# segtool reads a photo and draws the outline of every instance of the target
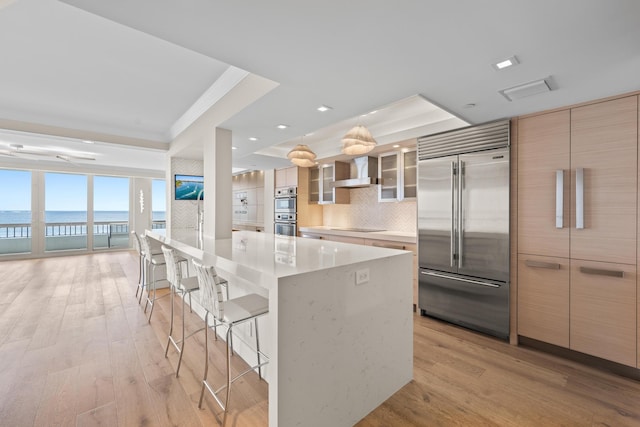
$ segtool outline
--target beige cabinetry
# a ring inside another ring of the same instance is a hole
[[[630,366],[636,366],[636,265],[571,260],[570,348],[585,353]]]
[[[417,194],[417,159],[415,150],[409,151],[397,151],[380,154],[378,161],[378,178],[379,182],[378,191],[378,200],[382,202],[389,201],[400,201],[408,199],[415,199]]]
[[[638,178],[638,98],[633,96],[520,119],[518,123],[518,334],[632,366],[637,366],[637,301],[636,266],[637,262]]]
[[[556,345],[568,348],[570,323],[569,315],[570,303],[570,267],[568,258],[561,258],[547,257],[524,254],[519,254],[518,259],[518,334]]]
[[[348,179],[350,174],[350,167],[348,163],[340,162],[337,161],[332,164],[327,165],[323,165],[317,168],[312,168],[309,173],[309,203],[328,204],[336,203],[337,204],[347,204],[350,200],[348,188],[336,188],[332,185],[334,181]]]
[[[577,202],[571,204],[571,258],[630,264],[636,264],[637,178],[637,101],[637,97],[629,97],[571,109],[571,150],[572,188]],[[584,228],[579,228],[576,223],[580,216],[576,209],[580,208],[579,194],[575,194],[576,188],[581,189],[575,174],[581,167],[583,171],[583,206]]]
[[[292,167],[277,169],[275,172],[275,188],[298,187],[298,168],[294,166]]]

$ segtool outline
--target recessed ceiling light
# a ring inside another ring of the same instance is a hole
[[[511,57],[501,60],[491,65],[497,70],[502,70],[510,67],[519,64],[519,62],[515,56],[511,56]]]
[[[372,115],[377,113],[378,111],[379,110],[374,110],[370,112],[367,114],[371,114]]]
[[[237,147],[233,146],[232,145],[232,150],[237,150]]]
[[[289,127],[289,126],[284,124],[281,124],[277,125],[277,128],[280,129],[285,129]]]
[[[395,144],[391,147],[395,148],[399,148],[401,146],[399,144]]]
[[[94,141],[88,140],[83,140],[82,142],[86,144],[94,144]]]
[[[259,139],[255,137],[249,137],[248,139],[251,141],[256,141]]]
[[[317,110],[321,112],[325,112],[332,109],[333,108],[325,105],[322,105],[317,108]]]

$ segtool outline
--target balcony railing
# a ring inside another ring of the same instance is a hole
[[[129,247],[129,222],[103,221],[93,223],[94,246],[97,248]],[[0,253],[10,253],[23,252],[26,248],[31,246],[29,242],[26,247],[24,242],[33,237],[31,224],[0,224]],[[44,233],[46,240],[52,239],[79,238],[87,236],[87,222],[65,222],[63,223],[46,223]],[[166,228],[166,220],[152,221],[151,228],[156,229],[162,229]],[[83,245],[86,249],[86,238]],[[10,249],[15,245],[15,250]],[[82,247],[76,247],[78,250]]]

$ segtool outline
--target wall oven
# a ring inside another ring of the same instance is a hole
[[[297,227],[296,222],[278,222],[276,221],[274,225],[274,234],[282,236],[297,236]]]
[[[297,208],[297,192],[295,187],[290,187],[288,188],[281,188],[276,190],[274,202],[274,234],[286,236],[297,236],[297,222],[296,218]]]
[[[279,197],[275,198],[274,203],[274,213],[296,213],[297,209],[297,199],[295,196],[291,197],[290,195],[285,197]]]

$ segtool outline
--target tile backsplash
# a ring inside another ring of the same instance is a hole
[[[417,227],[417,208],[415,200],[399,202],[378,202],[378,191],[377,186],[369,186],[369,187],[350,189],[350,204],[323,205],[323,225],[334,227],[367,228],[416,233]]]

